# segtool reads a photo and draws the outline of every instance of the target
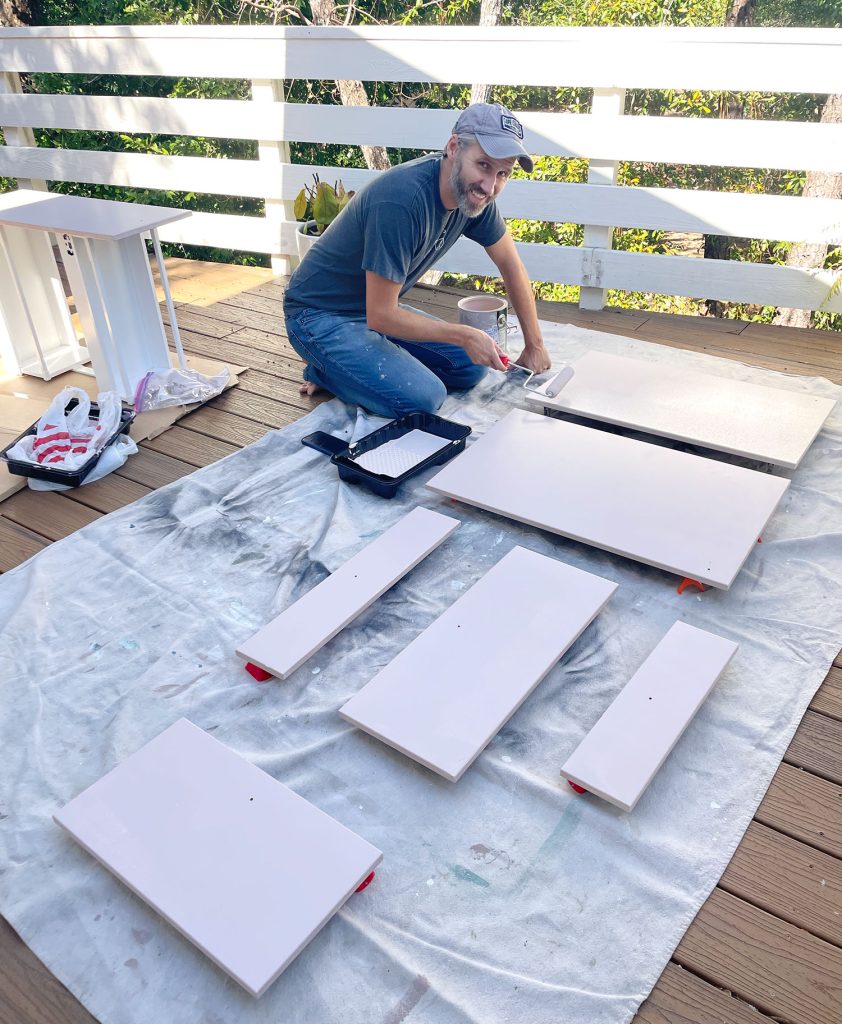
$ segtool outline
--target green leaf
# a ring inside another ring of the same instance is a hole
[[[308,220],[308,209],[309,205],[307,192],[303,188],[296,197],[294,201],[294,213],[296,220],[303,221]]]
[[[313,204],[313,215],[319,226],[331,224],[340,211],[339,199],[331,186],[324,182],[320,182],[317,187]]]

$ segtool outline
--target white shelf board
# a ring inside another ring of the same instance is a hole
[[[280,679],[286,678],[452,534],[460,524],[458,520],[418,506],[364,548],[338,569],[237,648],[237,654]]]
[[[835,405],[833,399],[749,383],[649,361],[591,351],[574,363],[575,375],[558,396],[551,398],[538,392],[527,393],[527,401],[536,405],[786,467],[796,468]]]
[[[74,839],[254,996],[260,996],[370,873],[382,857],[379,850],[188,721],[182,718],[62,808],[54,818]]]
[[[681,622],[676,622],[648,657],[562,767],[561,775],[627,812],[632,810],[738,649],[734,642]]]
[[[522,547],[515,547],[339,710],[342,717],[448,779],[455,782],[600,611],[618,585]],[[501,622],[500,611],[504,606],[518,609],[518,628],[514,633]]]
[[[730,587],[790,483],[786,479],[520,410],[513,410],[428,482],[431,490],[546,530],[723,589]]]
[[[0,224],[65,233],[75,236],[113,240],[120,240],[189,216],[189,211],[86,197],[63,195],[23,189],[10,192],[0,196]]]

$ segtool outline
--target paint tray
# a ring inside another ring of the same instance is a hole
[[[123,408],[119,425],[102,448],[81,466],[73,470],[63,469],[56,466],[49,467],[10,457],[7,453],[24,437],[37,432],[38,420],[0,451],[0,459],[6,463],[9,473],[49,481],[71,487],[79,487],[98,462],[105,450],[115,442],[119,436],[128,432],[136,415],[131,409]],[[99,417],[99,405],[93,401],[90,406],[89,418],[96,421]],[[78,402],[74,397],[66,406],[71,410]]]
[[[403,483],[430,467],[443,464],[463,450],[471,428],[428,413],[410,413],[391,422],[351,444],[320,430],[302,438],[302,443],[330,456],[342,480],[363,485],[381,497],[392,498]]]

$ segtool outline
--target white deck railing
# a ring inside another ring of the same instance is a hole
[[[0,119],[7,145],[0,147],[0,174],[22,182],[69,181],[263,198],[266,216],[254,217],[199,213],[160,232],[165,240],[267,253],[281,272],[295,250],[291,200],[315,170],[357,189],[376,172],[290,164],[289,142],[367,144],[434,149],[445,143],[456,116],[453,110],[324,106],[282,103],[284,81],[292,78],[464,83],[492,80],[497,85],[594,88],[591,114],[520,113],[531,153],[589,159],[588,184],[513,180],[498,203],[505,217],[584,224],[583,247],[522,243],[520,252],[532,279],[582,286],[582,306],[599,309],[609,288],[842,312],[842,294],[827,298],[834,274],[776,266],[611,250],[613,226],[796,241],[842,242],[842,200],[616,186],[619,160],[842,172],[842,125],[622,115],[626,88],[825,93],[842,91],[842,30],[658,29],[297,28],[176,26],[0,29]],[[33,72],[216,77],[251,80],[252,100],[205,100],[21,94],[19,74]],[[32,127],[168,134],[258,140],[258,159],[236,160],[35,147]],[[465,273],[493,273],[493,267],[479,246],[460,241],[440,263],[440,269]]]

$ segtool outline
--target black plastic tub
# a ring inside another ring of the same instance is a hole
[[[102,448],[80,467],[74,470],[62,469],[56,466],[50,467],[8,457],[8,452],[24,437],[36,433],[37,421],[0,452],[0,457],[6,464],[10,473],[17,475],[48,481],[66,486],[77,487],[82,484],[87,476],[95,467],[105,450],[116,441],[119,436],[128,432],[136,415],[131,409],[122,409],[120,424]],[[99,404],[91,402],[89,418],[96,421],[99,416]],[[74,408],[78,401],[74,398],[67,405],[68,410]]]
[[[303,444],[330,456],[342,480],[364,486],[381,497],[393,498],[401,485],[430,467],[444,464],[464,450],[466,439],[471,433],[470,427],[431,414],[418,412],[409,414],[389,423],[351,444],[320,430],[301,438]],[[450,443],[397,477],[378,474],[357,464],[356,459],[388,442],[403,436],[414,430],[419,430],[445,439]]]

